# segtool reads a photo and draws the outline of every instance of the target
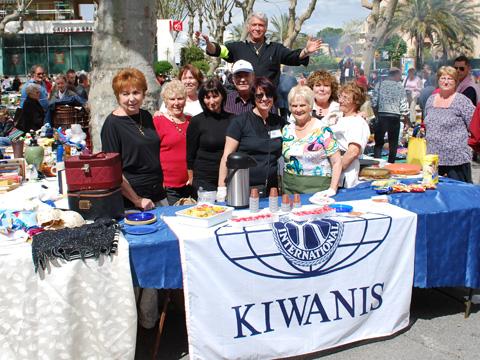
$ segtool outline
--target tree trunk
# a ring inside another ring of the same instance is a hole
[[[367,19],[367,31],[365,37],[364,51],[362,58],[364,66],[365,75],[368,77],[376,48],[382,45],[388,30],[389,25],[393,17],[398,1],[399,0],[389,0],[384,7],[379,6],[383,0],[373,0],[371,3],[367,0],[361,0],[361,6],[370,10],[370,14]]]
[[[367,69],[370,69],[371,65],[372,65],[375,54],[376,49],[372,43],[368,43],[370,44],[365,44],[364,49],[363,56],[364,66],[364,70],[367,77],[368,77],[369,73],[368,71],[367,73]]]
[[[154,41],[156,33],[156,0],[139,0],[135,1],[123,0],[103,0],[99,2],[92,41],[92,58],[91,87],[89,98],[89,103],[91,112],[90,129],[94,151],[99,151],[101,147],[100,132],[106,117],[118,106],[111,84],[114,76],[120,69],[127,67],[135,67],[142,71],[147,79],[148,89],[143,107],[151,112],[157,110],[159,92],[160,88],[156,82],[152,67],[154,48]]]

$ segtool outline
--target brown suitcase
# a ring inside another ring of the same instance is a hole
[[[122,172],[121,159],[119,153],[109,153],[101,152],[94,154],[82,154],[78,156],[73,156],[65,160],[66,180],[68,187],[68,191],[93,190],[103,190],[116,188],[120,186],[122,182]]]
[[[93,220],[104,217],[111,218],[122,218],[124,215],[124,202],[120,187],[112,190],[98,190],[67,192],[69,209],[80,213],[86,220]]]

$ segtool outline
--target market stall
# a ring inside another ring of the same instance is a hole
[[[0,358],[11,359],[22,358],[29,359],[52,358],[73,359],[100,358],[105,359],[133,359],[135,354],[137,315],[130,267],[128,243],[120,233],[115,244],[116,250],[108,255],[89,256],[86,252],[78,256],[71,254],[71,261],[65,260],[65,253],[60,246],[58,256],[44,256],[35,246],[25,240],[28,236],[16,218],[23,222],[35,221],[35,210],[41,204],[48,208],[40,199],[56,193],[56,178],[52,181],[29,182],[14,190],[0,196],[0,218],[2,227],[0,233],[0,316],[2,322],[0,329]]]
[[[450,287],[460,286],[474,288],[480,288],[480,237],[480,225],[477,220],[480,215],[480,186],[460,182],[446,178],[441,178],[436,190],[419,193],[403,193],[389,195],[390,203],[416,213],[418,218],[416,236],[414,286],[419,288]],[[182,288],[179,247],[177,238],[161,220],[155,225],[159,228],[158,232],[142,236],[142,241],[138,236],[126,235],[131,247],[132,271],[139,284],[146,287],[165,288]],[[368,181],[352,189],[342,189],[335,197],[336,202],[365,199],[369,199],[376,194]],[[173,215],[179,208],[170,207],[154,209],[158,219]],[[302,195],[302,204],[308,203],[309,195]],[[265,207],[269,204],[265,200],[261,202],[261,207]],[[405,180],[405,182],[412,182],[417,180]]]

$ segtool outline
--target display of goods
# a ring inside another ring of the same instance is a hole
[[[232,226],[239,227],[258,226],[259,225],[270,224],[278,220],[278,215],[275,215],[269,212],[257,214],[255,215],[237,216],[229,220],[229,224]]]
[[[331,215],[335,213],[335,210],[329,206],[323,206],[321,207],[303,207],[296,209],[292,210],[289,215],[292,220],[299,221],[305,221],[317,219],[320,219],[328,215]]]
[[[370,167],[366,167],[362,169],[361,170],[359,176],[364,178],[377,179],[386,179],[390,178],[391,173],[389,172],[391,171],[385,168]]]
[[[56,106],[55,111],[53,114],[53,122],[54,128],[62,127],[64,129],[70,128],[71,124],[79,124],[84,128],[88,127],[89,123],[89,115],[87,111],[82,107],[77,107],[65,105]]]
[[[427,154],[423,159],[422,163],[423,169],[423,176],[422,183],[427,184],[437,184],[439,175],[438,172],[438,164],[439,160],[438,155],[431,154]]]
[[[216,205],[204,204],[200,204],[189,208],[175,212],[179,221],[184,224],[189,225],[200,227],[209,227],[220,223],[226,221],[232,217],[233,208],[231,207]]]
[[[82,154],[78,156],[72,156],[65,160],[66,178],[69,191],[88,190],[110,189],[119,187],[122,182],[122,174],[121,159],[119,153],[107,153],[101,152],[93,154]]]
[[[122,193],[120,188],[110,190],[99,190],[77,191],[71,191],[67,192],[69,209],[75,211],[82,215],[84,219],[93,220],[104,217],[113,218],[121,218],[124,214],[124,203]]]
[[[385,165],[386,169],[390,170],[391,174],[398,175],[415,175],[419,174],[421,170],[420,166],[416,164],[395,163],[393,164],[389,164]]]

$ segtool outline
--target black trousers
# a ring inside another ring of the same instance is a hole
[[[380,158],[384,143],[385,143],[384,138],[386,132],[388,135],[389,152],[388,161],[390,163],[394,163],[398,146],[399,135],[400,125],[400,115],[381,113],[378,114],[379,118],[377,122],[375,131],[374,136],[375,140],[374,153],[374,158]]]
[[[471,164],[469,163],[464,163],[466,164],[447,166],[439,166],[438,173],[439,171],[439,175],[448,177],[449,178],[469,183],[473,183],[472,179]]]

